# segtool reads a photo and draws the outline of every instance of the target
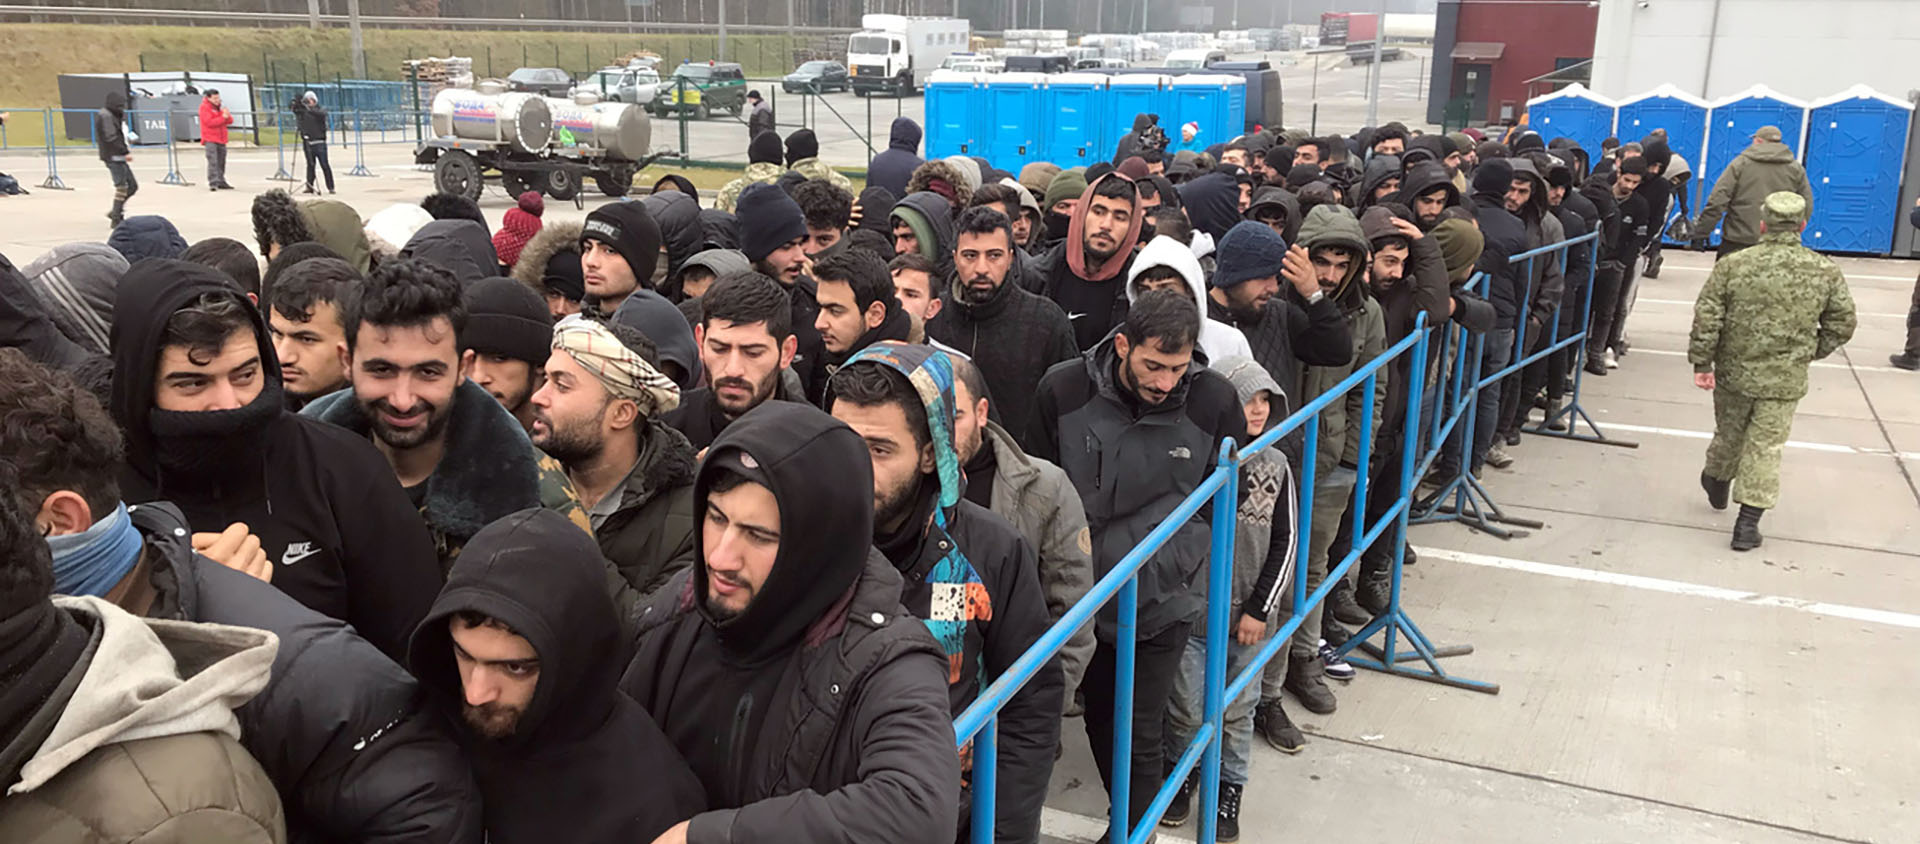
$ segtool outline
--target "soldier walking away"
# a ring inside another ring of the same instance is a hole
[[[1809,206],[1805,198],[1789,190],[1769,194],[1762,206],[1761,238],[1755,246],[1725,258],[1715,265],[1696,303],[1689,353],[1698,387],[1713,392],[1716,427],[1700,480],[1712,507],[1725,510],[1730,496],[1742,506],[1730,543],[1737,552],[1760,546],[1759,518],[1778,501],[1780,461],[1798,400],[1807,392],[1809,362],[1827,357],[1853,337],[1856,311],[1842,272],[1832,261],[1800,245]]]
[[[1698,236],[1703,238],[1724,221],[1724,229],[1717,255],[1722,258],[1752,246],[1758,241],[1762,202],[1771,194],[1781,191],[1794,191],[1812,203],[1812,192],[1805,170],[1795,159],[1793,151],[1782,142],[1783,134],[1777,126],[1762,126],[1754,135],[1752,144],[1738,155],[1723,171],[1693,227]]]
[[[1912,296],[1912,301],[1906,323],[1907,327],[1907,337],[1904,352],[1890,356],[1891,366],[1910,371],[1920,370],[1920,279],[1917,279]],[[1916,207],[1910,211],[1910,222],[1920,228],[1920,200],[1916,200]]]
[[[317,95],[312,91],[307,91],[291,104],[304,151],[307,168],[304,193],[318,194],[315,184],[315,165],[324,173],[328,195],[335,192],[334,176],[328,158],[327,138],[329,117],[327,110],[318,103]]]
[[[214,191],[234,189],[225,179],[227,146],[229,139],[229,128],[235,121],[233,114],[223,106],[218,90],[208,89],[199,108],[199,123],[202,141],[207,161],[209,189]]]
[[[128,99],[124,91],[116,89],[107,93],[104,104],[94,115],[94,135],[100,159],[105,163],[115,188],[113,205],[107,215],[112,226],[117,228],[123,220],[125,202],[136,193],[139,187],[129,165],[132,159],[125,129]]]

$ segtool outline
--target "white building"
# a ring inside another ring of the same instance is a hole
[[[1712,101],[1761,83],[1798,99],[1813,100],[1862,83],[1901,100],[1920,85],[1920,0],[1600,0],[1591,89],[1611,97],[1629,96],[1668,83]]]

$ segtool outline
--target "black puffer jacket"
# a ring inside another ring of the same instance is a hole
[[[328,111],[318,104],[307,104],[302,101],[296,101],[293,110],[300,136],[307,142],[325,141],[328,131]]]
[[[24,276],[5,255],[0,254],[0,348],[18,348],[37,364],[70,371],[94,356],[60,332]]]
[[[480,798],[465,757],[440,720],[425,711],[416,680],[342,622],[309,610],[271,586],[198,555],[177,531],[191,531],[183,515],[168,503],[130,506],[133,523],[143,536],[155,598],[148,617],[252,627],[273,632],[280,640],[267,687],[236,710],[242,730],[242,742],[280,791],[291,842],[477,842],[482,839]]]
[[[1030,431],[1035,391],[1043,374],[1056,363],[1080,356],[1067,315],[1053,301],[1020,288],[1021,261],[1016,257],[1007,279],[989,300],[975,305],[965,301],[959,279],[953,279],[944,293],[942,309],[926,326],[927,337],[970,356],[992,392],[990,406],[1004,427],[1022,441]]]
[[[706,234],[700,223],[701,210],[696,200],[687,194],[676,191],[653,193],[642,200],[643,205],[659,227],[668,260],[664,279],[675,280],[684,262],[702,250]],[[643,286],[651,283],[647,280],[641,280]]]
[[[1080,359],[1059,363],[1046,374],[1038,388],[1032,455],[1059,464],[1071,478],[1083,502],[1092,539],[1096,577],[1103,577],[1211,473],[1221,438],[1246,439],[1247,425],[1233,384],[1208,368],[1193,366],[1160,405],[1147,405],[1117,382],[1119,360],[1111,335]],[[1138,637],[1149,638],[1174,624],[1198,619],[1203,603],[1192,581],[1208,554],[1210,513],[1203,507],[1139,571]],[[1099,613],[1095,630],[1101,641],[1114,642],[1117,619],[1113,603]]]
[[[1485,244],[1476,269],[1490,275],[1489,299],[1495,307],[1498,318],[1497,329],[1514,329],[1520,304],[1519,297],[1526,283],[1523,265],[1509,265],[1509,257],[1529,251],[1526,224],[1505,209],[1504,198],[1515,176],[1513,165],[1508,159],[1493,159],[1482,163],[1474,173],[1472,184],[1472,198]]]
[[[449,271],[463,286],[483,279],[499,275],[497,255],[485,226],[468,219],[435,220],[421,227],[400,251],[400,257],[420,260]]]

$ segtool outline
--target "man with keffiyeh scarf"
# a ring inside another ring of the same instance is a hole
[[[1035,553],[1005,519],[962,498],[964,481],[953,441],[953,368],[946,354],[929,347],[882,340],[855,354],[829,381],[828,409],[863,437],[873,462],[875,485],[874,544],[906,578],[901,603],[925,624],[948,656],[950,703],[956,717],[1047,630],[1051,620],[1039,582]],[[1059,732],[1064,680],[1057,663],[1048,665],[1015,694],[1000,715],[995,837],[997,841],[1035,841]],[[970,818],[964,799],[960,819],[962,840]],[[971,769],[968,749],[963,749],[963,773]]]

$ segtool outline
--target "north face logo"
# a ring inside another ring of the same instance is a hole
[[[1191,453],[1188,447],[1182,446],[1173,448],[1169,452],[1169,458],[1186,460],[1191,458]]]

